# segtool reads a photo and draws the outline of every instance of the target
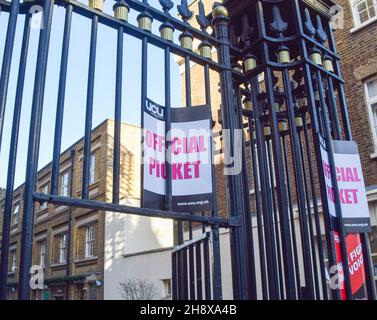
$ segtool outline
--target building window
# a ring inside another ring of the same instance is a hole
[[[40,188],[40,192],[44,194],[48,194],[49,190],[49,187],[47,183],[41,186],[43,187]],[[40,206],[40,209],[43,210],[47,208],[47,202],[43,202]]]
[[[61,175],[61,187],[60,194],[61,196],[65,196],[67,197],[69,193],[69,172],[67,171]]]
[[[377,77],[374,78],[369,80],[365,82],[365,92],[368,111],[371,126],[374,145],[374,151],[376,154],[377,150]]]
[[[354,17],[355,25],[357,27],[362,26],[372,21],[377,19],[377,0],[352,0],[352,9]]]
[[[63,234],[60,236],[59,243],[59,263],[66,263],[67,253],[67,234]]]
[[[11,251],[11,272],[16,272],[17,266],[17,259],[16,250],[12,250],[14,251]]]
[[[39,264],[41,267],[45,267],[46,257],[46,240],[41,240],[43,241],[39,241]]]
[[[172,295],[172,289],[171,279],[163,279],[162,282],[162,295],[163,299],[170,299]]]
[[[86,258],[93,257],[94,255],[94,248],[95,230],[95,226],[93,225],[91,225],[87,227],[86,234],[86,245],[85,256]]]
[[[93,184],[95,181],[95,170],[96,158],[96,154],[94,153],[92,153],[90,157],[90,165],[89,180],[89,184]]]
[[[18,202],[17,204],[15,204],[13,211],[13,217],[12,221],[13,225],[14,225],[18,224],[19,220],[19,214],[20,206]]]

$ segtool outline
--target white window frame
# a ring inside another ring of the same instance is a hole
[[[172,280],[170,279],[163,279],[161,280],[162,286],[162,293],[163,299],[170,299],[172,296]]]
[[[12,250],[14,251],[11,251],[12,263],[11,268],[11,272],[14,272],[12,273],[16,272],[17,266],[17,254],[16,250]]]
[[[46,194],[48,194],[49,190],[49,185],[50,184],[46,183],[42,185],[40,189],[41,193]],[[43,210],[47,208],[47,204],[48,204],[47,202],[43,202],[40,206],[40,210]]]
[[[69,192],[69,171],[67,170],[61,174],[61,186],[60,195],[63,196],[67,197]]]
[[[96,175],[95,171],[96,163],[96,154],[94,151],[90,156],[90,162],[89,179],[89,184],[92,184],[96,182]]]
[[[363,22],[361,22],[360,17],[359,11],[358,11],[357,7],[361,2],[365,2],[368,0],[350,0],[351,9],[353,17],[354,23],[354,27],[355,28],[351,29],[351,32],[363,27],[371,23],[372,22],[377,20],[377,0],[372,0],[376,2],[375,3],[376,16],[372,17],[367,20]],[[368,17],[369,15],[369,10],[368,12]]]
[[[42,240],[40,241],[39,242],[39,265],[43,268],[45,267],[46,263],[46,250],[47,242],[46,240]]]
[[[368,83],[372,82],[373,81],[377,81],[377,76],[374,76],[374,77],[367,79],[364,83],[365,97],[367,106],[370,125],[372,131],[372,135],[374,146],[374,151],[372,155],[371,154],[371,158],[377,158],[377,96],[370,98],[368,88]],[[376,115],[374,115],[372,108],[373,105],[375,105],[376,111]]]
[[[66,263],[67,261],[67,233],[66,233],[59,235],[59,263]]]
[[[12,223],[13,225],[17,225],[19,222],[20,207],[20,203],[16,203],[14,206],[13,210],[12,219]]]
[[[95,232],[95,225],[93,224],[86,227],[86,241],[85,254],[85,258],[89,258],[94,257],[94,250]]]

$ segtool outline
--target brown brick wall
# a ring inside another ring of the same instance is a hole
[[[364,28],[352,33],[350,31],[354,26],[351,8],[349,0],[338,0],[339,4],[344,8],[344,29],[337,30],[335,33],[337,47],[341,60],[341,66],[342,72],[345,82],[345,88],[349,112],[349,116],[354,139],[357,143],[359,147],[366,185],[373,185],[377,184],[377,159],[371,159],[370,155],[374,152],[372,137],[372,131],[368,117],[367,108],[364,91],[363,81],[370,77],[377,74],[377,21],[372,22]]]
[[[59,262],[60,235],[68,232],[69,215],[71,214],[71,225],[72,231],[69,262],[70,272],[69,299],[87,299],[91,298],[102,299],[103,295],[103,284],[97,287],[96,280],[103,282],[104,254],[104,212],[78,208],[70,208],[51,204],[49,204],[43,209],[38,202],[35,206],[35,219],[33,253],[33,264],[39,264],[40,242],[43,238],[46,242],[46,251],[45,282],[48,286],[49,299],[56,299],[65,298],[66,286],[67,264]],[[92,131],[92,153],[96,154],[95,171],[95,181],[90,186],[90,198],[100,201],[112,201],[112,188],[113,142],[114,124],[113,120],[107,120]],[[121,175],[121,197],[129,197],[140,198],[140,184],[139,173],[133,162],[135,157],[141,158],[139,153],[140,147],[140,128],[122,124]],[[73,179],[73,197],[81,198],[83,140],[75,144],[61,155],[60,167],[61,173],[68,171],[70,177],[71,163],[71,149],[75,149]],[[14,204],[19,203],[20,207],[19,224],[12,225],[10,247],[16,249],[18,267],[19,263],[23,209],[23,184],[14,191]],[[95,229],[94,256],[90,258],[85,258],[86,236],[87,227],[93,225]],[[50,164],[39,171],[37,187],[39,191],[47,183],[50,189]],[[8,282],[13,288],[17,288],[19,268],[15,273],[10,272]],[[32,292],[32,297],[36,299],[42,299],[45,293],[39,292]],[[17,291],[9,289],[9,298],[17,298]],[[1,201],[0,231],[2,229],[3,199]],[[59,182],[59,191],[61,191],[61,176]]]

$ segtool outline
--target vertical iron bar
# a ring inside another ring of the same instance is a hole
[[[340,124],[335,95],[334,87],[332,78],[328,76],[327,81],[327,85],[328,87],[327,94],[329,98],[330,108],[331,111],[332,109],[332,120],[333,126],[335,129],[334,131],[336,139],[341,140],[342,134],[342,130]]]
[[[54,144],[53,151],[53,157],[51,173],[51,188],[50,193],[53,195],[58,195],[58,189],[59,175],[60,161],[61,143],[62,137],[63,121],[65,98],[66,85],[68,60],[70,39],[73,6],[69,3],[66,8],[64,31],[62,47],[61,62],[60,68],[59,83],[55,124]]]
[[[272,161],[273,161],[270,144],[271,139],[267,138],[265,146],[267,150],[266,154],[267,156],[267,162],[269,177],[269,182],[271,197],[272,212],[273,214],[271,218],[272,224],[271,229],[275,234],[275,243],[276,247],[275,249],[277,261],[278,279],[279,288],[280,292],[279,298],[284,301],[284,282],[283,277],[284,269],[283,271],[281,252],[281,248],[280,243],[281,245],[279,230],[279,222],[277,214],[277,208],[275,198],[274,175],[273,166]]]
[[[8,89],[10,73],[12,61],[15,36],[16,31],[18,14],[19,10],[20,0],[11,0],[11,7],[9,17],[6,37],[3,57],[1,73],[0,78],[0,152],[1,148],[3,129],[4,121]]]
[[[141,42],[141,92],[140,117],[141,139],[141,144],[143,147],[144,141],[144,110],[146,103],[148,91],[148,37],[144,36]],[[141,150],[141,158],[140,179],[141,183],[140,184],[140,189],[141,187],[140,194],[141,204],[143,204],[143,200],[144,170],[144,165],[145,163],[143,150]],[[181,258],[179,254],[177,254],[178,258],[178,269],[180,269],[180,264]],[[179,295],[179,299],[181,299],[181,291],[179,291]],[[179,272],[178,280],[182,276]],[[179,285],[179,290],[181,289],[180,283]],[[180,245],[183,241],[181,243],[179,238],[179,243]]]
[[[114,133],[114,139],[113,162],[113,203],[119,203],[120,193],[119,189],[120,187],[120,174],[121,140],[121,127],[122,105],[123,76],[123,45],[124,39],[123,30],[123,26],[120,26],[117,33],[117,42],[116,65],[116,77],[115,100],[115,108],[114,112],[115,116]]]
[[[265,68],[265,77],[270,126],[272,135],[272,143],[273,147],[277,189],[277,198],[279,206],[280,224],[282,239],[282,250],[285,274],[285,282],[287,299],[296,299],[295,281],[293,277],[293,271],[294,269],[288,217],[288,207],[286,193],[287,195],[284,177],[284,171],[282,165],[281,156],[280,135],[279,135],[277,119],[274,107],[274,91],[272,77],[272,71],[269,66]],[[265,40],[266,36],[265,22],[262,3],[259,1],[256,6],[259,34]],[[263,62],[267,62],[269,59],[269,50],[267,42],[264,40],[262,46]]]
[[[243,217],[245,229],[246,247],[246,251],[245,253],[246,257],[247,269],[246,269],[248,280],[248,292],[250,299],[257,300],[256,276],[255,265],[254,244],[252,231],[253,231],[251,212],[250,200],[250,196],[249,181],[247,167],[246,150],[246,146],[244,130],[242,128],[242,145],[241,143],[242,151],[242,179],[243,181],[242,186],[242,190],[240,190],[244,195],[244,207],[245,209]],[[238,127],[241,128],[244,126],[243,121],[241,95],[239,84],[235,82],[234,86],[235,86],[234,90],[236,106],[236,111],[238,115]]]
[[[266,268],[265,253],[265,244],[263,232],[263,224],[261,214],[261,207],[259,195],[259,180],[257,168],[257,161],[255,152],[254,129],[251,116],[248,116],[248,122],[250,139],[251,159],[252,163],[254,192],[256,213],[258,233],[259,258],[260,262],[260,272],[262,288],[262,292],[263,300],[267,300],[268,296],[267,287]]]
[[[28,300],[30,292],[29,289],[29,273],[32,261],[32,246],[34,219],[34,206],[33,193],[35,189],[38,164],[38,158],[40,141],[41,123],[43,108],[43,96],[45,84],[49,44],[53,10],[54,0],[44,2],[43,19],[44,27],[40,32],[37,61],[34,86],[32,107],[30,123],[29,140],[27,158],[27,164],[25,182],[24,205],[24,214],[22,224],[22,232],[19,279],[19,300]]]
[[[320,100],[322,107],[325,126],[326,138],[326,143],[328,158],[331,174],[331,180],[334,194],[335,202],[335,208],[339,229],[339,235],[342,259],[343,270],[344,276],[344,281],[346,292],[346,296],[348,300],[353,300],[349,267],[348,266],[348,257],[346,245],[346,234],[344,229],[343,218],[340,199],[339,188],[337,180],[336,169],[335,164],[334,153],[332,143],[330,123],[327,106],[323,94],[323,87],[321,75],[319,71],[316,71],[316,77]]]
[[[367,295],[369,300],[375,300],[377,299],[376,294],[376,289],[374,277],[375,276],[374,272],[373,263],[372,261],[370,251],[371,253],[369,238],[367,233],[361,233],[360,235],[363,248],[363,252],[365,264],[365,270],[367,282]]]
[[[316,228],[318,249],[319,259],[321,272],[321,276],[323,296],[324,300],[328,300],[327,283],[326,278],[324,258],[323,250],[322,238],[322,234],[319,216],[318,201],[316,193],[316,187],[315,183],[312,163],[312,159],[310,150],[309,139],[307,130],[306,117],[305,112],[302,116],[303,122],[303,127],[307,158],[308,167],[310,179],[312,195],[314,214]]]
[[[310,121],[313,141],[316,159],[317,171],[319,174],[319,178],[320,186],[325,186],[324,178],[321,173],[323,172],[322,163],[320,153],[320,148],[318,135],[319,131],[319,126],[316,102],[314,96],[313,83],[309,64],[305,63],[303,67],[305,86],[308,97]],[[330,265],[337,265],[334,244],[334,239],[330,229],[329,210],[327,206],[327,203],[322,201],[322,205],[324,213],[324,221],[325,227],[327,248]],[[298,0],[294,0],[293,7],[294,5],[294,20],[297,32],[301,34],[305,34],[304,31],[300,8],[300,4]],[[308,53],[305,40],[301,37],[299,47],[300,55],[303,59],[308,60]],[[326,199],[327,195],[324,188],[320,187],[321,199]],[[335,299],[340,299],[340,294],[339,290],[333,290],[333,295]],[[305,117],[303,117],[304,123],[305,125]]]
[[[178,300],[182,300],[183,299],[182,296],[183,296],[182,291],[182,280],[183,274],[182,255],[182,250],[176,252],[177,260],[176,264],[177,276],[177,298]]]
[[[303,254],[305,274],[305,284],[309,299],[314,299],[315,295],[313,284],[313,273],[312,266],[310,262],[310,246],[308,233],[307,216],[305,210],[305,198],[303,192],[303,182],[302,165],[298,148],[299,143],[295,126],[295,121],[294,108],[291,88],[288,70],[284,68],[283,75],[284,90],[286,97],[287,114],[288,118],[291,142],[291,146],[293,159],[293,163],[296,185],[296,191],[298,203],[298,207],[301,225],[301,230],[303,245]],[[310,208],[310,204],[308,202],[306,205]]]
[[[203,242],[203,246],[204,266],[204,271],[205,291],[205,299],[207,300],[211,300],[211,276],[210,263],[209,244],[209,240],[207,237]]]
[[[183,276],[182,277],[182,299],[184,300],[188,300],[189,295],[188,276],[188,272],[187,253],[188,252],[187,248],[183,248],[185,249],[182,249],[182,262],[183,266],[182,271]]]
[[[165,142],[166,148],[166,208],[170,211],[172,208],[172,181],[171,176],[172,178],[171,161],[171,138],[170,134],[171,128],[171,76],[170,71],[171,73],[170,62],[170,47],[167,46],[164,51],[165,53],[164,57],[165,61],[165,107],[165,130],[166,144]],[[167,153],[170,152],[170,154]]]
[[[176,253],[172,253],[172,300],[176,300],[178,299],[178,295],[177,284],[178,284],[177,277],[177,258],[178,254]]]
[[[185,89],[186,105],[187,109],[192,107],[191,86],[191,74],[190,61],[190,57],[186,55],[185,58]],[[195,299],[195,288],[194,265],[194,255],[193,248],[191,245],[188,249],[189,253],[189,273],[190,295],[190,299],[193,300]],[[188,224],[189,234],[189,240],[193,240],[193,230],[192,223],[191,220]]]
[[[190,294],[190,300],[196,300],[196,290],[195,283],[196,285],[195,278],[195,268],[194,259],[195,255],[194,250],[194,246],[191,244],[188,249],[189,257],[189,274]]]
[[[240,173],[227,176],[227,188],[228,210],[231,215],[240,219],[241,225],[230,230],[232,257],[233,289],[234,299],[248,299],[246,260],[244,254],[246,248],[245,227],[243,222],[244,208],[244,202],[243,195],[238,192],[242,189],[242,177]],[[229,144],[226,156],[229,160],[236,152],[236,148],[241,146],[234,146],[235,130],[243,130],[237,127],[237,117],[234,111],[234,104],[232,82],[232,74],[230,57],[229,30],[229,18],[222,14],[214,17],[212,21],[216,37],[219,41],[219,45],[217,49],[219,63],[223,65],[224,69],[220,72],[221,91],[223,131],[228,131],[229,135]]]
[[[220,241],[219,228],[216,226],[212,228],[213,254],[213,296],[215,300],[222,300],[222,284],[220,252]],[[211,214],[214,218],[218,216],[217,201],[216,178],[216,172],[214,156],[213,147],[213,138],[211,133],[210,144],[211,165],[212,181],[212,201],[213,201]],[[209,107],[210,113],[210,129],[212,129],[212,123],[213,121],[212,116],[211,103],[210,80],[210,76],[209,65],[205,63],[204,70],[205,96],[206,105]],[[202,230],[205,231],[205,227],[202,223]]]
[[[28,13],[25,17],[20,60],[17,83],[15,103],[13,117],[9,156],[8,160],[7,183],[4,204],[1,256],[0,277],[0,300],[5,300],[7,295],[8,260],[9,252],[10,231],[12,216],[13,192],[15,175],[18,144],[20,120],[22,107],[22,99],[23,95],[28,52],[30,35],[30,16]]]
[[[196,261],[196,290],[197,300],[202,300],[203,298],[203,292],[202,273],[202,265],[201,261],[202,259],[201,246],[201,242],[199,242],[195,245]]]
[[[66,275],[67,279],[69,279],[69,277],[71,273],[71,255],[72,233],[72,217],[73,209],[71,205],[68,210],[68,217],[67,222],[68,226],[67,235],[67,243],[66,262],[67,266],[66,269]],[[75,161],[75,157],[76,151],[72,148],[70,151],[71,162],[70,175],[70,188],[69,193],[71,198],[73,197],[74,189],[73,185],[74,181],[74,177],[75,167],[74,169]],[[70,299],[69,298],[69,280],[66,281],[66,300]]]
[[[345,135],[346,140],[352,140],[352,134],[351,127],[349,119],[347,104],[346,99],[344,87],[344,83],[338,82],[339,91],[340,107],[342,119]],[[337,52],[335,40],[331,24],[329,21],[328,28],[328,33],[329,37],[328,39],[330,50],[335,53]],[[335,59],[334,64],[335,73],[339,76],[341,76],[340,64],[338,59]]]
[[[300,290],[301,285],[300,276],[300,270],[298,260],[297,239],[294,213],[292,197],[291,192],[290,173],[290,169],[288,160],[286,143],[285,138],[285,133],[283,133],[282,138],[283,154],[285,170],[286,175],[286,179],[288,194],[288,200],[290,216],[291,228],[291,233],[293,249],[294,260],[295,272],[296,286],[296,290]]]
[[[213,253],[214,251],[213,258],[213,272],[212,276],[213,280],[213,299],[216,300],[222,300],[222,285],[221,270],[220,249],[220,237],[219,230],[218,226],[214,226],[212,229]]]
[[[87,94],[86,108],[85,127],[84,145],[83,152],[83,160],[82,183],[82,199],[89,199],[89,179],[90,169],[91,147],[91,141],[92,121],[93,115],[94,93],[95,72],[96,64],[97,35],[98,29],[98,16],[94,15],[92,19],[91,34],[90,46],[89,63],[88,75]]]
[[[264,145],[264,129],[261,123],[259,106],[263,111],[263,104],[259,104],[257,93],[259,90],[257,77],[252,77],[251,83],[252,98],[254,107],[254,115],[255,129],[257,148],[259,169],[262,200],[263,216],[263,225],[266,242],[266,258],[267,264],[268,286],[269,299],[276,299],[278,287],[276,274],[277,274],[275,261],[273,257],[273,242],[273,235],[271,231],[270,212],[270,205],[268,189],[268,180],[267,180],[265,164],[267,160],[266,157]]]
[[[185,93],[186,107],[188,108],[192,107],[191,87],[191,74],[190,61],[190,57],[186,55],[184,59],[185,69]],[[192,240],[193,236],[192,227],[192,223],[190,222],[188,223],[189,233],[189,239]]]
[[[309,188],[308,182],[306,174],[306,169],[304,156],[304,152],[302,144],[302,139],[300,129],[299,127],[296,127],[297,131],[299,146],[299,150],[302,166],[304,189],[307,205],[307,216],[309,227],[309,231],[310,245],[309,249],[311,253],[312,259],[313,272],[316,298],[318,301],[320,298],[320,293],[318,269],[316,257],[316,252],[314,235],[314,231],[312,217],[312,213],[310,201]]]

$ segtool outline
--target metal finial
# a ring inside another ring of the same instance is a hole
[[[273,21],[270,25],[271,30],[279,34],[281,34],[287,30],[288,26],[289,25],[285,22],[283,20],[281,16],[280,9],[279,10],[278,6],[274,6],[273,9]]]
[[[186,22],[191,18],[193,14],[192,11],[190,11],[188,7],[187,0],[181,0],[181,4],[176,6],[178,7],[177,8],[179,13],[182,17],[184,22]]]
[[[321,41],[323,43],[327,41],[328,38],[326,32],[324,30],[322,23],[321,17],[318,14],[316,17],[317,26],[316,35],[320,42]]]
[[[250,26],[250,25],[247,13],[242,16],[242,31],[240,37],[241,40],[247,47],[250,43],[251,39],[254,32],[254,28]]]
[[[309,10],[306,7],[305,12],[305,22],[304,24],[307,31],[308,35],[313,37],[315,35],[316,31],[316,30],[312,22]]]
[[[204,31],[210,26],[210,22],[207,18],[205,14],[205,11],[204,6],[202,0],[200,0],[198,4],[199,12],[199,13],[200,14],[196,15],[196,19],[198,23],[202,30],[203,31]]]
[[[159,0],[160,3],[162,7],[164,12],[166,13],[170,13],[168,12],[174,7],[174,3],[170,0]]]

